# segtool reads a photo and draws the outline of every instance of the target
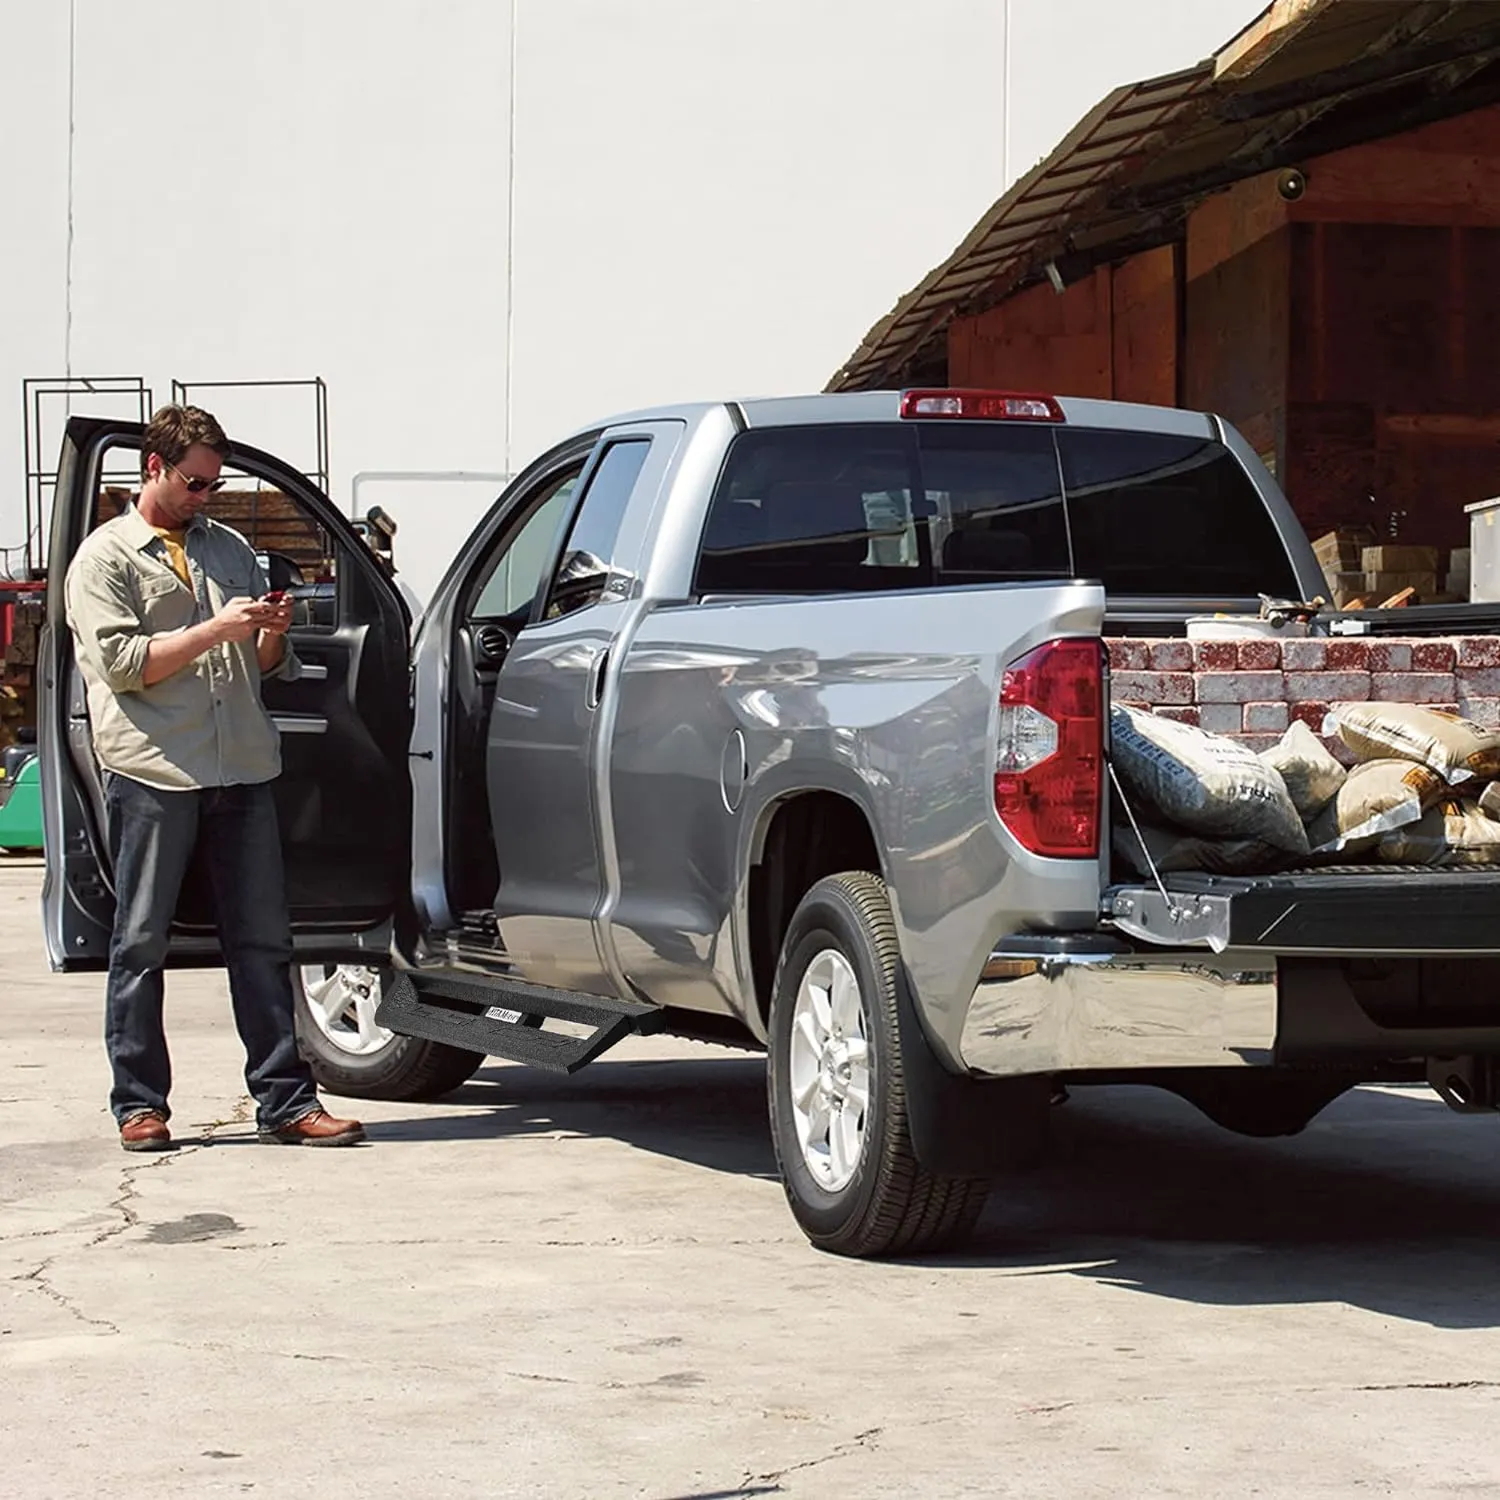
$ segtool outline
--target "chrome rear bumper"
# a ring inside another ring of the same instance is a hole
[[[1008,940],[990,955],[970,1005],[960,1040],[960,1056],[970,1073],[995,1077],[1066,1071],[1267,1065],[1277,1038],[1276,958],[1260,952],[1142,954],[1109,937],[1060,939],[1025,936]]]

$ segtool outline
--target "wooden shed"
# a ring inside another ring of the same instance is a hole
[[[1466,503],[1500,495],[1500,0],[1279,0],[1214,58],[1188,71],[1118,89],[989,211],[954,254],[881,320],[830,383],[831,391],[925,384],[1028,389],[1216,410],[1239,426],[1278,476],[1310,533],[1363,524],[1382,537],[1448,548],[1467,544]]]

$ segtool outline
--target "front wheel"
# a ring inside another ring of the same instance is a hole
[[[784,1187],[794,1216],[814,1246],[850,1256],[929,1252],[951,1246],[968,1233],[982,1210],[988,1186],[985,1180],[939,1176],[920,1166],[911,1143],[898,1016],[899,987],[906,982],[884,882],[865,872],[848,872],[821,880],[805,895],[788,926],[772,994],[769,1047],[769,1102],[772,1132]]]
[[[483,1063],[485,1055],[427,1040],[397,1035],[376,1023],[375,1015],[392,970],[358,965],[308,965],[292,967],[298,1045],[320,1086],[343,1097],[412,1102],[439,1098],[464,1084]]]

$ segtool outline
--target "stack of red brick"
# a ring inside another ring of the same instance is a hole
[[[1273,745],[1293,720],[1303,720],[1319,735],[1330,705],[1346,702],[1387,701],[1415,703],[1460,714],[1488,727],[1500,727],[1500,637],[1463,636],[1426,638],[1326,638],[1189,642],[1182,639],[1117,638],[1108,642],[1112,668],[1112,699],[1117,703],[1150,708],[1162,716],[1194,724],[1212,733],[1232,736],[1258,750]]]

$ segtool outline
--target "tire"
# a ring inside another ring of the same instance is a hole
[[[953,1246],[969,1233],[984,1206],[988,1181],[935,1175],[919,1164],[910,1138],[897,1002],[906,979],[884,882],[862,871],[823,878],[804,897],[789,923],[773,988],[770,1019],[768,1087],[771,1130],[790,1211],[814,1246],[834,1253],[862,1257],[930,1252]]]
[[[319,1086],[344,1097],[393,1101],[435,1100],[462,1086],[484,1062],[485,1055],[423,1039],[400,1036],[376,1025],[374,1014],[392,971],[353,965],[292,966],[297,1042]]]

